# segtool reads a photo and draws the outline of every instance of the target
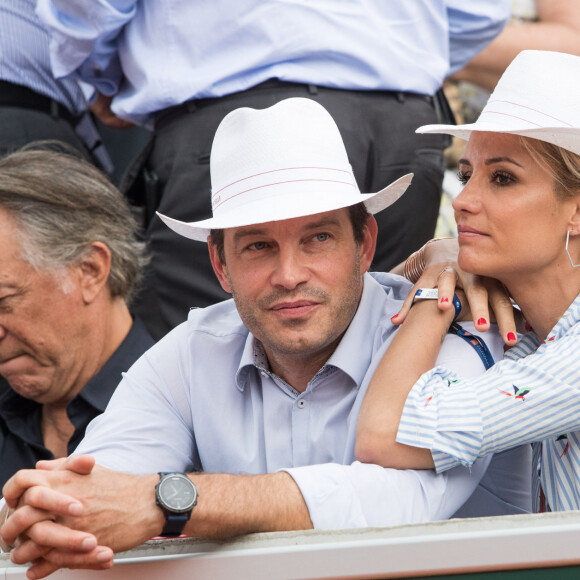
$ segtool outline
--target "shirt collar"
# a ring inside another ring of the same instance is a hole
[[[560,338],[569,332],[572,327],[580,321],[580,293],[570,305],[564,314],[559,320],[554,327],[548,334],[544,343],[553,341]]]
[[[128,370],[128,361],[136,361],[145,350],[153,346],[154,342],[140,319],[136,318],[129,332],[121,344],[98,372],[85,386],[80,392],[78,396],[100,412],[104,411],[112,395],[122,378],[122,373]]]
[[[571,304],[563,315],[549,333],[543,342],[536,333],[532,330],[526,333],[518,343],[506,352],[505,358],[515,359],[523,357],[535,352],[543,346],[554,341],[559,339],[568,333],[576,325],[580,322],[580,293]],[[580,334],[580,325],[578,331]]]

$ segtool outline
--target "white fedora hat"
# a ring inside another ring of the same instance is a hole
[[[329,113],[317,102],[304,98],[289,98],[265,109],[240,108],[229,113],[219,125],[213,142],[210,161],[212,192],[212,218],[188,223],[158,214],[167,225],[179,234],[194,240],[205,241],[211,229],[230,228],[306,216],[347,207],[363,201],[371,214],[379,212],[393,203],[403,194],[411,182],[412,174],[408,174],[377,193],[361,194],[355,180],[339,130]]]
[[[580,154],[580,57],[558,52],[531,50],[525,50],[518,54],[506,69],[476,122],[471,124],[459,125],[426,125],[418,128],[416,133],[445,133],[467,140],[472,131],[509,133],[537,139],[557,145],[574,153]]]

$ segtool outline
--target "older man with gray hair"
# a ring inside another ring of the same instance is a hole
[[[87,424],[104,410],[124,371],[154,342],[140,321],[132,319],[128,306],[146,259],[143,244],[137,237],[135,224],[125,200],[105,176],[88,163],[72,155],[36,145],[12,154],[0,160],[0,373],[11,387],[0,394],[0,486],[19,469],[33,467],[38,460],[62,457],[72,452],[83,437]]]

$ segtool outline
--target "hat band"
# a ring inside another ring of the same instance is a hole
[[[483,110],[477,122],[484,122],[504,125],[517,123],[520,129],[522,123],[527,125],[531,128],[558,127],[572,127],[573,125],[553,116],[545,114],[536,108],[518,104],[510,101],[493,99],[490,98],[488,103]]]
[[[214,213],[229,202],[238,202],[241,196],[257,190],[293,183],[299,189],[312,188],[314,183],[326,184],[326,185],[334,183],[342,189],[345,185],[353,189],[353,193],[360,193],[350,166],[348,169],[343,169],[319,167],[300,167],[284,168],[263,172],[240,179],[216,189],[212,195],[212,208]]]

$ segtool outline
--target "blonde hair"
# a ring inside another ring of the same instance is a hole
[[[580,194],[580,155],[574,153],[568,150],[550,143],[530,138],[520,137],[522,144],[536,162],[545,168],[547,172],[551,174],[554,180],[555,190],[556,195],[564,199],[576,196]]]

